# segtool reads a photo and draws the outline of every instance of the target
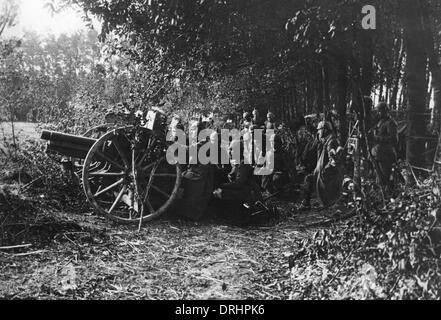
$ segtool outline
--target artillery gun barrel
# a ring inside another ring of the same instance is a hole
[[[96,139],[79,136],[52,131],[43,130],[41,137],[42,140],[47,140],[48,142],[46,152],[55,152],[65,156],[83,159],[85,159],[89,151],[97,140]]]

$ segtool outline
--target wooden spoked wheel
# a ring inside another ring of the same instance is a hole
[[[100,138],[110,130],[115,128],[115,125],[111,123],[105,123],[107,124],[102,124],[91,128],[81,135],[84,137],[96,139]],[[73,168],[74,166],[74,172],[73,173],[75,177],[77,183],[80,185],[82,184],[82,171],[84,163],[84,159],[78,159],[72,158]]]
[[[85,132],[82,136],[90,138],[98,139],[108,132],[110,129],[114,129],[115,127],[115,125],[110,123],[105,123],[107,124],[102,124],[91,128]]]
[[[181,181],[181,170],[179,165],[170,165],[165,161],[166,147],[163,139],[158,137],[150,130],[143,128],[126,127],[109,131],[95,143],[89,152],[84,162],[82,178],[84,191],[88,200],[97,212],[119,223],[137,223],[146,222],[158,217],[167,211],[176,199]]]

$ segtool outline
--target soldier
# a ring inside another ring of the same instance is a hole
[[[237,163],[232,160],[233,170],[229,173],[229,178],[231,182],[223,184],[220,188],[216,189],[212,194],[217,198],[226,201],[242,204],[249,202],[254,203],[258,198],[259,192],[259,188],[254,179],[254,170],[252,166],[244,163],[244,157],[243,152],[244,148],[242,142],[235,140],[230,144],[230,156],[232,156],[232,151],[239,146],[240,152],[240,161]]]
[[[222,153],[225,151],[229,151],[224,149],[224,146],[222,146],[220,134],[215,131],[210,135],[210,143],[213,147],[217,149],[217,158],[215,162],[210,163],[214,171],[214,188],[216,189],[229,181],[227,176],[231,169],[231,164],[222,164]],[[208,153],[210,156],[210,149]]]
[[[266,159],[273,161],[273,173],[262,177],[262,188],[271,194],[275,192],[281,192],[285,186],[289,183],[290,177],[292,174],[292,168],[290,168],[289,161],[286,153],[284,152],[282,144],[282,140],[280,136],[273,134],[270,138],[271,147],[268,155]]]
[[[397,161],[396,147],[398,142],[397,123],[390,117],[387,104],[381,101],[375,108],[379,119],[377,124],[371,131],[373,144],[372,155],[377,164],[378,172],[381,185],[387,188],[391,188],[392,186],[390,180],[393,164]]]
[[[317,161],[315,169],[312,173],[306,176],[305,180],[304,199],[301,206],[301,210],[309,210],[311,207],[311,198],[314,191],[314,187],[317,182],[318,176],[322,170],[326,168],[335,161],[335,157],[339,149],[339,145],[337,140],[333,132],[332,124],[326,121],[323,121],[319,123],[317,128],[318,132]]]
[[[245,112],[243,115],[240,126],[240,130],[249,129],[251,125],[252,121],[252,118],[249,112]]]
[[[171,122],[170,127],[171,139],[175,142],[179,141],[178,140],[178,136],[179,134],[184,132],[185,129],[183,124],[182,122],[182,118],[178,115],[174,115],[174,116]]]
[[[260,115],[259,111],[255,108],[252,113],[253,117],[252,118],[252,124],[250,127],[251,138],[252,144],[251,155],[251,159],[254,166],[256,163],[257,157],[259,156],[259,152],[265,147],[265,137],[262,137],[262,141],[257,140],[256,138],[257,136],[255,130],[265,130],[265,123]],[[260,150],[257,153],[256,150]]]
[[[307,142],[300,156],[301,158],[301,162],[304,166],[306,175],[312,174],[316,166],[317,159],[318,149],[320,143],[317,132],[312,137],[310,141]],[[317,131],[315,127],[313,132]]]
[[[268,130],[274,130],[276,129],[275,120],[275,116],[272,112],[268,112],[267,117],[267,121],[265,123],[265,128]]]

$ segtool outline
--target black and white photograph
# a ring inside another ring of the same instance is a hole
[[[173,301],[163,309],[172,317],[270,317],[269,303],[311,300],[439,300],[441,296],[441,133],[441,0],[0,0],[0,300]]]

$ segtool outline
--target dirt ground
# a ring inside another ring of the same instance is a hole
[[[330,220],[330,213],[295,213],[295,206],[284,202],[277,205],[286,213],[278,221],[257,227],[238,226],[216,218],[197,223],[170,218],[164,218],[145,225],[138,234],[137,227],[117,225],[84,209],[88,205],[74,202],[73,208],[63,208],[53,199],[43,199],[33,195],[14,206],[15,211],[7,215],[1,222],[1,232],[8,232],[9,238],[3,238],[3,246],[23,246],[0,250],[0,297],[8,299],[288,299],[291,293],[289,259],[297,242],[312,235],[316,230],[314,226]]]
[[[3,186],[3,190],[8,190],[8,198],[0,207],[0,298],[9,299],[289,299],[291,295],[290,259],[297,244],[314,233],[325,225],[334,221],[336,209],[303,213],[297,211],[297,204],[289,201],[276,201],[280,214],[274,219],[258,226],[241,226],[219,218],[210,218],[202,222],[190,222],[168,217],[144,225],[139,233],[137,226],[124,226],[115,224],[93,213],[81,192],[67,183],[63,190],[53,188],[21,192],[18,185]],[[32,127],[28,132],[29,137],[35,137]]]

